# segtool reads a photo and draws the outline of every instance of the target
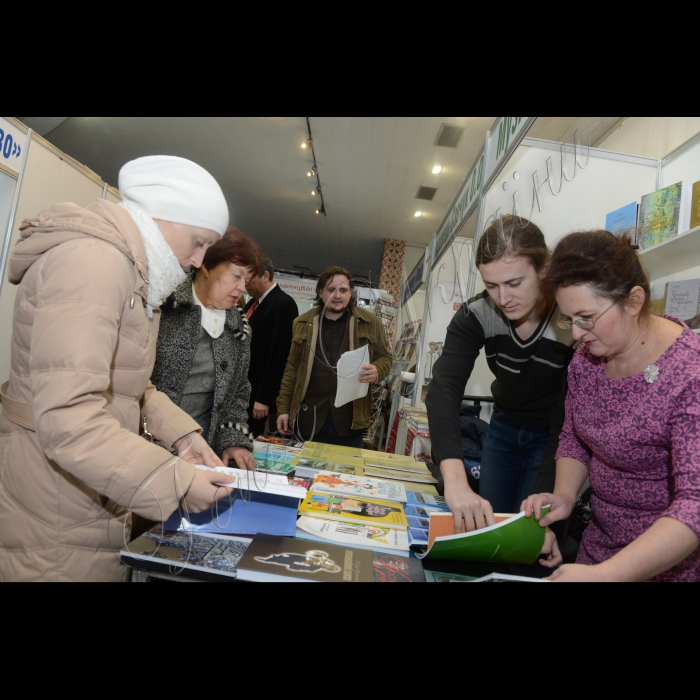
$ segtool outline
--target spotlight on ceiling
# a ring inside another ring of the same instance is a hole
[[[325,214],[325,209],[326,208],[322,207],[316,210],[316,214],[319,215]]]
[[[418,218],[422,217],[423,216],[423,212],[419,211],[420,212],[416,212],[415,217]]]
[[[311,171],[310,170],[307,174],[308,177],[313,177],[317,174],[318,170],[318,169],[316,165],[314,165]]]
[[[441,173],[442,169],[442,167],[440,166],[435,166],[432,171],[433,174],[436,175]]]
[[[316,196],[320,194],[321,192],[321,188],[319,187],[315,189],[311,192],[312,196]]]
[[[302,150],[303,149],[310,149],[313,143],[312,139],[309,139],[301,145]]]

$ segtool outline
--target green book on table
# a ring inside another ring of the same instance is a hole
[[[476,532],[458,535],[454,534],[454,518],[451,513],[436,513],[431,516],[430,545],[426,553],[418,554],[418,558],[433,561],[453,561],[498,564],[514,564],[533,565],[539,560],[545,541],[546,531],[534,517],[527,519],[524,513],[516,516],[496,516],[501,521],[496,525]],[[542,510],[543,517],[549,512],[549,507]]]

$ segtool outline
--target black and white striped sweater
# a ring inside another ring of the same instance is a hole
[[[496,403],[504,413],[527,426],[548,427],[560,432],[564,417],[559,415],[563,409],[562,392],[566,390],[568,367],[574,355],[573,333],[559,329],[556,323],[560,313],[557,306],[551,311],[531,338],[524,342],[486,291],[460,310],[450,325],[442,357],[436,364],[426,403],[428,409],[434,454],[437,463],[450,459],[462,459],[460,422],[460,409],[465,390],[479,355],[484,349],[491,370],[497,378],[492,386],[492,393]]]

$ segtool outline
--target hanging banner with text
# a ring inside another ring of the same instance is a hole
[[[4,118],[0,117],[0,162],[15,172],[19,173],[21,158],[26,142],[26,134]]]
[[[491,131],[489,154],[485,177],[486,185],[490,183],[492,177],[497,171],[506,158],[510,155],[530,129],[536,117],[500,117]]]
[[[471,170],[459,195],[448,217],[435,238],[432,260],[433,269],[441,260],[444,254],[449,248],[476,207],[483,182],[485,158],[483,150]]]
[[[279,288],[297,301],[314,301],[316,297],[317,280],[304,280],[299,278],[276,276],[274,281],[278,284]]]

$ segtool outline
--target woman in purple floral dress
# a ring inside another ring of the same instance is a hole
[[[561,323],[570,326],[580,346],[570,368],[566,423],[559,445],[555,493],[530,497],[523,506],[528,516],[539,516],[543,507],[551,504],[552,510],[540,523],[544,527],[569,518],[581,489],[589,477],[593,491],[594,520],[585,533],[577,565],[559,567],[550,580],[562,582],[609,581],[699,582],[700,570],[700,338],[677,318],[653,316],[650,311],[651,287],[629,238],[619,238],[602,231],[570,234],[557,247],[544,285],[555,295],[563,315]],[[554,569],[563,562],[554,536],[548,532],[543,564]]]

